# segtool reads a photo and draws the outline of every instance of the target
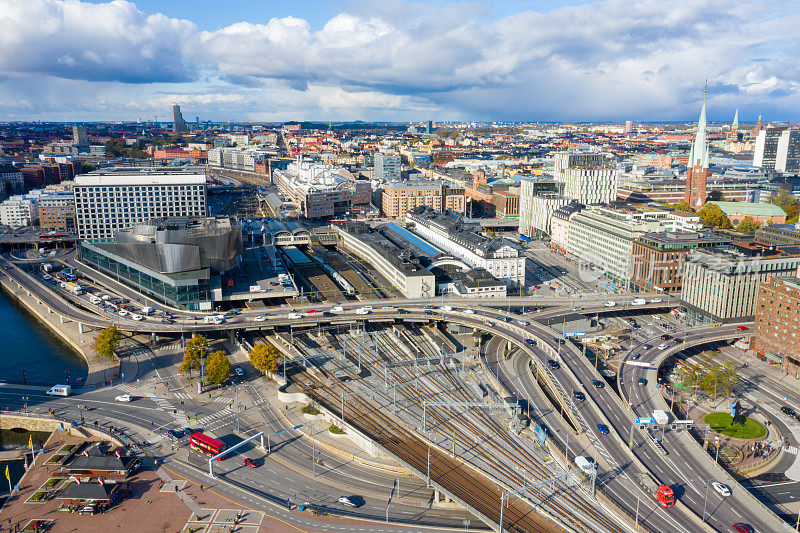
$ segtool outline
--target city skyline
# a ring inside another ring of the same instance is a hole
[[[692,121],[700,109],[704,80],[708,77],[708,122],[730,122],[737,105],[742,122],[799,120],[798,67],[794,53],[800,40],[794,30],[800,17],[797,4],[756,2],[737,7],[715,0],[699,2],[639,2],[634,5],[611,0],[584,4],[550,1],[537,4],[539,11],[527,10],[525,3],[311,2],[289,7],[277,2],[241,2],[231,9],[179,1],[163,7],[152,1],[106,3],[4,0],[0,2],[0,42],[5,53],[0,61],[0,116],[4,120],[111,121],[159,120],[168,123],[171,106],[177,102],[186,116],[203,120],[260,121],[316,120],[321,121],[595,121]]]

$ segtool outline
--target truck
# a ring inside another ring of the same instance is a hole
[[[152,307],[148,306],[145,306],[141,308],[141,313],[144,315],[150,315],[156,310]]]
[[[675,503],[674,493],[670,485],[665,485],[659,484],[655,478],[648,473],[636,473],[635,476],[638,482],[645,492],[657,499],[663,507],[668,507],[674,505]]]
[[[646,304],[646,300],[642,298],[636,298],[631,301],[631,305],[635,305],[636,306],[641,305],[645,305]]]
[[[204,323],[209,324],[222,324],[224,319],[220,319],[220,317],[216,315],[209,315],[211,316],[206,316],[204,319]]]
[[[46,273],[51,273],[53,270],[53,265],[50,263],[44,263],[42,266],[42,270]]]
[[[64,286],[65,289],[76,295],[80,295],[85,292],[85,288],[82,286],[74,282],[66,282]]]
[[[670,422],[670,417],[668,413],[662,410],[653,410],[653,417],[657,424],[666,424]]]
[[[592,475],[595,471],[597,467],[595,462],[590,460],[583,456],[580,455],[575,457],[574,461],[576,465],[584,474],[588,475]]]
[[[50,388],[46,393],[47,395],[56,396],[69,396],[71,389],[70,385],[57,384]]]

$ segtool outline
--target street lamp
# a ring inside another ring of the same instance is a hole
[[[711,480],[707,480],[705,481],[706,485],[706,488],[704,502],[704,507],[703,511],[702,520],[704,523],[706,520],[706,514],[707,500],[709,484]]]

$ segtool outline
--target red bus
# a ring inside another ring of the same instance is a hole
[[[211,457],[217,455],[225,450],[226,446],[223,442],[208,436],[201,432],[193,432],[190,437],[190,446],[194,449],[202,452]]]

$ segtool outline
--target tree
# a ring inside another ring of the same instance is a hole
[[[201,360],[208,355],[209,347],[207,338],[202,335],[197,335],[189,340],[186,345],[183,361],[179,369],[180,373],[188,373],[191,378],[192,370],[199,370]]]
[[[723,201],[725,200],[724,196],[722,192],[718,190],[713,190],[707,195],[706,202],[711,201]]]
[[[101,331],[95,339],[92,345],[92,347],[96,353],[102,357],[109,359],[113,359],[121,337],[119,330],[115,326],[110,326]]]
[[[733,227],[729,219],[719,207],[715,204],[706,203],[698,212],[700,222],[705,225],[715,227],[722,229],[732,229]]]
[[[750,235],[754,235],[756,231],[760,228],[760,224],[756,223],[752,218],[748,216],[743,219],[736,227],[736,231]]]
[[[259,343],[254,346],[249,355],[250,360],[254,367],[263,372],[269,374],[274,374],[278,369],[278,361],[282,355],[272,344],[268,345],[263,343]]]
[[[798,214],[800,211],[800,203],[790,192],[785,189],[781,189],[777,195],[771,200],[771,203],[782,208],[786,214],[787,219],[787,223],[793,223],[798,221]]]
[[[231,369],[231,365],[227,355],[223,350],[218,350],[208,355],[206,362],[206,376],[209,383],[216,385],[221,384],[228,376]]]
[[[688,202],[683,201],[675,204],[666,204],[678,211],[687,213],[691,213],[692,211],[691,207]]]
[[[81,173],[88,173],[93,171],[99,168],[95,165],[90,163],[85,162],[81,162]]]

